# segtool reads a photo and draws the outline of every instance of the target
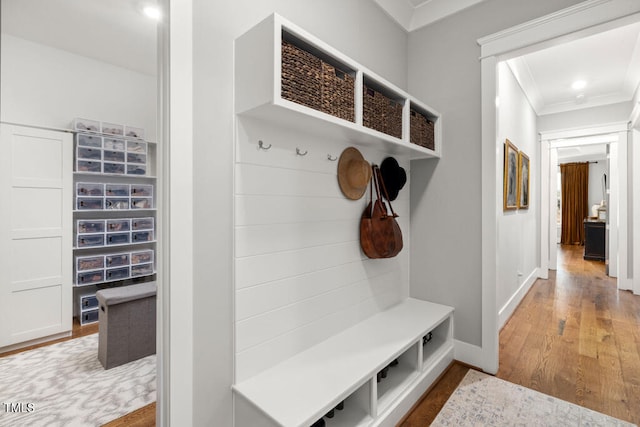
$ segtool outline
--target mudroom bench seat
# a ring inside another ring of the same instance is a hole
[[[394,426],[453,360],[453,308],[416,299],[409,298],[398,304],[375,315],[253,377],[234,385],[237,427],[271,427],[275,426],[308,427],[323,417],[327,426]]]

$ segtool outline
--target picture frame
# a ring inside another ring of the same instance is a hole
[[[518,189],[519,180],[518,182],[519,151],[517,147],[507,138],[504,145],[504,156],[503,193],[503,209],[504,211],[517,209],[519,200]]]
[[[528,209],[529,205],[530,191],[529,193],[530,183],[530,160],[528,156],[520,150],[518,157],[518,208],[523,209]]]

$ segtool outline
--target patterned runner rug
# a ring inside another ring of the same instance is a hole
[[[630,426],[634,425],[600,413],[538,392],[470,369],[433,422],[431,426],[528,426],[538,426],[542,427],[557,426]]]
[[[152,355],[106,371],[97,359],[98,349],[98,333],[87,336],[0,358],[0,427],[15,427],[70,427],[99,426],[131,412],[156,400],[156,356]]]

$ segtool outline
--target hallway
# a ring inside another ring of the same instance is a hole
[[[606,276],[604,262],[582,260],[583,246],[564,246],[558,250],[558,271],[550,271],[549,280],[537,280],[500,333],[500,363],[497,377],[624,420],[640,424],[640,323],[640,297],[616,289],[616,280]],[[429,425],[469,368],[456,362],[400,426],[413,427]]]

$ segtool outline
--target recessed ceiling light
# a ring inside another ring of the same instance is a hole
[[[586,81],[582,80],[577,80],[572,83],[572,88],[575,90],[580,90],[586,87]]]
[[[149,18],[158,21],[161,19],[161,11],[159,7],[155,6],[145,6],[143,9],[143,13]]]

